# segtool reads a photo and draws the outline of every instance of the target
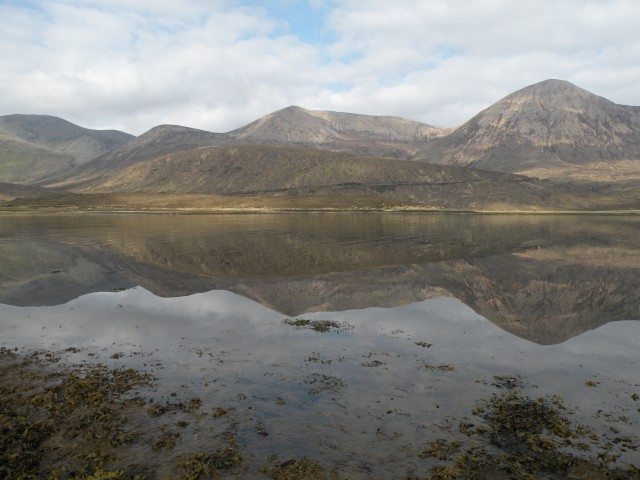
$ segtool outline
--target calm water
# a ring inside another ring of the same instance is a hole
[[[536,397],[558,393],[572,410],[572,420],[585,423],[601,433],[639,438],[640,404],[631,397],[640,390],[640,217],[419,215],[397,214],[283,214],[265,215],[170,216],[166,215],[0,216],[0,346],[24,349],[45,348],[60,353],[67,362],[96,361],[151,370],[160,379],[154,395],[160,400],[177,391],[182,398],[200,397],[207,407],[234,406],[236,435],[249,463],[264,464],[270,460],[309,457],[347,473],[350,478],[399,478],[409,473],[425,474],[431,463],[416,456],[434,438],[455,438],[459,420],[469,416],[477,401],[501,390],[495,375],[511,375],[525,394]],[[284,319],[331,320],[343,326],[337,331],[322,333],[285,324]],[[640,464],[640,451],[619,452],[621,463]],[[270,432],[268,437],[255,435],[257,424]]]

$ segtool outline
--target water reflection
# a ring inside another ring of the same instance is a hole
[[[237,293],[287,315],[372,307],[391,307],[441,296],[453,296],[505,330],[539,344],[558,343],[612,321],[640,319],[640,220],[634,217],[420,215],[400,214],[306,214],[186,216],[116,215],[50,217],[32,216],[0,217],[0,303],[27,306],[61,304],[85,294],[141,286],[159,296],[172,297],[220,289]]]
[[[224,406],[246,461],[239,478],[262,478],[254,467],[267,464],[273,459],[310,458],[339,470],[347,479],[399,478],[428,474],[431,464],[418,456],[433,439],[460,438],[459,421],[474,421],[471,412],[479,401],[504,390],[505,377],[530,398],[559,394],[569,406],[572,420],[598,433],[602,445],[585,456],[620,455],[619,463],[637,465],[640,453],[624,445],[637,445],[640,344],[640,220],[634,217],[502,216],[340,214],[281,215],[0,217],[0,346],[29,352],[40,349],[52,350],[62,365],[95,362],[150,371],[158,380],[151,395],[157,404],[200,398],[202,415],[189,415],[190,429],[182,431],[180,441],[191,450],[208,448],[211,438],[202,434],[215,419],[210,413]],[[345,324],[343,331],[321,333],[283,323],[285,316]],[[269,432],[267,439],[255,432],[258,426]]]

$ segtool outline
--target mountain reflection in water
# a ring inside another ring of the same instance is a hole
[[[229,290],[292,317],[307,312],[340,311],[371,307],[392,307],[441,296],[456,298],[504,330],[539,344],[556,344],[612,321],[640,319],[640,221],[637,217],[448,215],[347,213],[291,213],[283,214],[213,215],[130,215],[0,216],[0,303],[19,306],[59,305],[91,292],[110,291],[140,286],[159,296],[173,297],[214,290]]]

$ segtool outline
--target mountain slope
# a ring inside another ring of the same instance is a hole
[[[423,208],[458,210],[510,211],[517,210],[620,210],[637,209],[640,200],[628,192],[617,194],[609,192],[595,193],[588,189],[509,174],[422,163],[408,160],[358,156],[309,148],[268,145],[246,145],[242,146],[202,147],[145,160],[123,168],[101,173],[68,187],[74,194],[35,201],[11,202],[19,206],[37,205],[41,206],[64,205],[82,208],[158,208],[203,209],[272,207],[277,208],[378,208],[407,205]],[[163,199],[152,199],[162,193]]]
[[[0,130],[13,135],[31,144],[46,148],[56,152],[72,156],[79,165],[105,153],[134,138],[134,136],[120,131],[112,130],[94,130],[80,127],[60,118],[44,115],[27,115],[16,114],[12,115],[0,116]]]
[[[158,126],[108,153],[90,162],[73,172],[60,175],[52,179],[50,185],[67,188],[81,188],[100,176],[124,167],[128,167],[142,161],[181,151],[208,146],[271,144],[282,145],[293,145],[354,154],[406,158],[415,153],[418,146],[444,134],[447,130],[396,117],[360,115],[336,112],[312,111],[297,107],[289,107],[267,115],[248,125],[227,133],[215,133],[186,127],[171,125]]]
[[[449,130],[398,117],[361,115],[349,113],[307,110],[296,106],[290,107],[274,112],[246,126],[228,133],[235,143],[261,143],[298,145],[362,155],[386,156],[404,158],[416,153],[417,146],[443,135]]]
[[[467,181],[487,181],[509,176],[425,164],[398,159],[363,157],[299,147],[264,145],[246,145],[242,146],[204,147],[157,157],[103,174],[74,188],[75,192],[155,192],[219,194],[274,193],[283,190],[308,189],[331,186],[366,185],[388,185],[418,183],[445,183]]]
[[[61,177],[49,183],[54,187],[73,188],[86,184],[101,176],[120,169],[128,167],[142,161],[184,150],[189,150],[197,147],[219,145],[229,139],[227,135],[174,125],[162,125],[153,128],[147,132],[106,154],[84,165],[67,178]]]
[[[75,168],[125,143],[134,137],[123,132],[92,130],[80,127],[60,118],[42,115],[16,115],[0,116],[0,181],[23,183],[32,183],[40,181],[54,174],[67,174]]]
[[[623,166],[640,169],[640,107],[621,106],[562,80],[547,80],[514,92],[478,114],[446,136],[425,145],[414,158],[421,161],[497,171],[548,176],[559,176],[567,173],[588,174],[590,169],[614,168]]]
[[[0,182],[0,202],[9,201],[18,198],[39,198],[57,193],[44,188],[33,186],[8,183],[4,183]]]
[[[75,164],[75,159],[69,155],[56,152],[27,142],[13,135],[0,131],[0,181],[4,182],[24,184],[35,183],[55,174],[60,173],[70,174]]]

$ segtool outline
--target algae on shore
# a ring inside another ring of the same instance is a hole
[[[494,394],[490,399],[482,401],[473,413],[482,420],[479,424],[460,422],[460,432],[467,436],[467,441],[438,439],[427,446],[418,456],[425,459],[433,458],[440,462],[432,468],[428,480],[470,479],[572,479],[593,480],[606,478],[620,480],[640,478],[640,468],[633,466],[624,467],[614,465],[617,457],[613,451],[614,446],[584,426],[572,424],[567,415],[566,408],[559,397],[533,399],[522,395],[518,390],[511,390],[500,395]],[[620,439],[617,443],[624,448],[637,449],[632,439]],[[587,457],[579,453],[601,450],[596,456]],[[406,477],[415,480],[419,477]]]

